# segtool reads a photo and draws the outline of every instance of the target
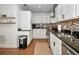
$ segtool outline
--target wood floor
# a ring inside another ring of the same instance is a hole
[[[0,55],[34,55],[34,51],[36,43],[40,42],[38,43],[43,42],[49,43],[46,41],[48,40],[38,39],[40,40],[36,39],[33,39],[31,43],[28,48],[24,49],[12,48],[0,48]],[[50,50],[51,50],[51,49],[50,48]]]
[[[46,43],[41,42],[43,43],[36,43],[34,51],[34,55],[52,55],[52,54],[48,45],[48,43],[44,42]]]

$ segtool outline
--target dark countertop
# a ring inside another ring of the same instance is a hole
[[[79,53],[79,39],[78,39],[73,36],[66,34],[63,33],[51,32],[56,36],[66,44],[69,46],[78,53]]]

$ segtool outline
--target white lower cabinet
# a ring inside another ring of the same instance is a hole
[[[33,34],[33,39],[46,39],[47,38],[46,33],[46,29],[33,29],[32,32],[33,30],[32,36]]]
[[[62,53],[62,41],[58,38],[52,33],[50,31],[50,45],[53,55],[61,55]]]

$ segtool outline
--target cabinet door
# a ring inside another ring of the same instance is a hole
[[[58,22],[58,5],[55,9],[55,20],[54,18],[55,22]]]
[[[52,51],[53,54],[55,50],[54,49],[53,40],[54,38],[51,32],[50,33],[50,47]]]
[[[57,38],[55,38],[53,42],[54,48],[54,54],[57,55],[61,55],[62,54],[61,49],[61,40]]]
[[[57,11],[58,15],[58,21],[62,21],[66,20],[75,16],[75,4],[62,4],[58,5],[57,9],[58,7],[58,13]]]
[[[32,36],[32,38],[35,38],[36,36],[36,30],[35,29],[31,30],[33,31]]]
[[[62,9],[62,5],[60,4],[60,5],[58,5],[58,21],[62,21],[62,17],[61,17],[62,11],[64,10]],[[61,10],[62,10],[62,11]]]
[[[21,11],[21,20],[20,25],[22,30],[31,30],[31,12],[29,11]]]
[[[76,13],[76,16],[79,16],[79,4],[77,4],[75,5],[76,11],[75,9]]]
[[[50,47],[52,51],[52,52],[55,56],[56,52],[56,48],[57,42],[56,44],[56,39],[53,33],[50,32]]]
[[[46,29],[39,29],[39,38],[46,39]]]
[[[57,41],[55,36],[53,34],[53,39],[54,37],[53,42],[53,54],[56,55],[57,53]]]
[[[33,29],[33,38],[44,39],[46,39],[46,29]]]
[[[38,37],[41,38],[42,38],[42,30],[40,29],[38,29]]]
[[[75,4],[66,4],[65,7],[65,12],[64,10],[65,14],[65,18],[67,18],[67,19],[75,16]]]
[[[56,47],[56,55],[61,55],[62,53],[62,49],[61,40],[57,38],[58,39],[56,43],[57,44]]]
[[[50,44],[51,42],[50,46],[54,55],[61,55],[62,53],[61,48],[62,50],[61,46],[61,42],[62,43],[60,39],[56,37],[53,33],[50,33]]]
[[[46,35],[46,29],[42,29],[41,34],[43,39],[44,37],[46,39],[47,38]]]
[[[58,13],[57,17],[58,15],[58,21],[63,21],[64,16],[63,18],[63,16],[65,13],[64,14],[65,10],[65,5],[63,4],[58,5],[58,9],[57,7],[58,11],[57,13]]]
[[[33,36],[34,40],[35,38],[39,38],[39,30],[37,29],[33,29]]]

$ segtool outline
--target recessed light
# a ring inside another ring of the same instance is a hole
[[[40,4],[38,7],[39,8],[41,8]]]

